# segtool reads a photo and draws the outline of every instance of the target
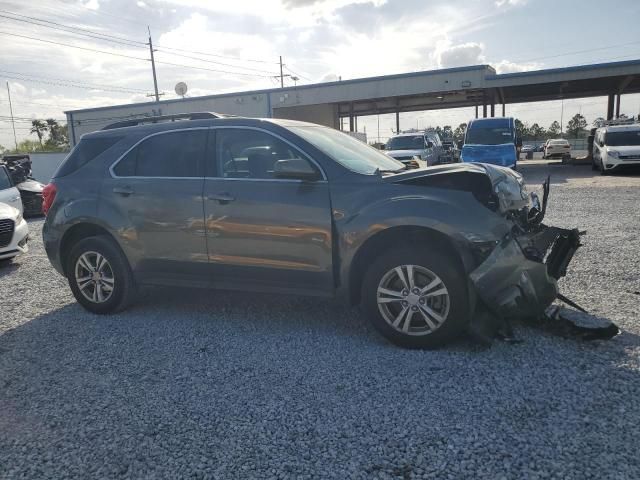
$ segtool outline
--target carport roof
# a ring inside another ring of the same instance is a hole
[[[199,100],[262,94],[275,95],[297,92],[301,95],[296,105],[341,104],[340,112],[344,115],[346,105],[354,105],[353,113],[363,115],[396,110],[401,111],[446,108],[482,104],[483,96],[489,104],[492,98],[497,102],[512,103],[608,95],[618,93],[640,93],[640,60],[624,61],[503,74],[497,74],[491,65],[478,65],[353,79],[281,88],[274,88],[177,99],[74,110],[70,110],[64,113],[96,112],[115,108],[183,103],[188,106]],[[465,86],[470,75],[477,79],[470,87]],[[286,108],[291,105],[273,105]]]

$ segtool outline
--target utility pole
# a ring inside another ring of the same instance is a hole
[[[563,126],[563,117],[564,103],[564,99],[561,99],[561,120],[560,124],[561,128],[560,136],[562,139],[564,135]]]
[[[8,80],[6,83],[8,95],[8,99],[10,110],[11,120],[14,138],[14,141],[16,150],[17,152],[18,148],[16,133],[14,119],[13,115],[11,98],[10,94],[10,90]]]
[[[150,49],[150,53],[151,59],[152,69],[154,85],[154,89],[156,102],[159,102],[159,95],[158,91],[156,71],[155,67],[154,52],[153,48],[151,35],[149,26],[148,25],[149,40],[148,44]]]
[[[284,79],[283,72],[283,67],[282,56],[279,56],[280,74],[280,78],[281,88],[285,87],[284,86],[283,77]]]

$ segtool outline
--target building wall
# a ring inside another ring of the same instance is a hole
[[[273,117],[310,122],[319,124],[335,128],[339,128],[339,123],[336,105],[328,104],[316,105],[298,106],[273,108]]]
[[[38,181],[42,183],[49,183],[57,168],[68,154],[69,153],[29,153],[32,163],[32,176]]]

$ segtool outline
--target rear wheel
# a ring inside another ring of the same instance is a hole
[[[465,277],[455,266],[454,259],[443,253],[432,250],[428,252],[412,247],[401,248],[397,251],[391,252],[378,258],[371,266],[365,275],[362,287],[363,308],[375,328],[390,341],[400,346],[408,348],[434,348],[439,347],[459,336],[465,329],[468,323],[469,301]]]
[[[127,261],[123,254],[118,247],[112,240],[104,236],[97,236],[83,239],[73,246],[67,259],[66,270],[68,282],[76,300],[86,309],[94,313],[101,314],[113,313],[122,310],[128,306],[135,292],[135,284]]]

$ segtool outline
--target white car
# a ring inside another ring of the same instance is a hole
[[[19,191],[13,183],[8,171],[4,165],[0,165],[0,202],[11,206],[17,209],[23,214],[23,205],[21,200],[21,196]]]
[[[594,170],[599,169],[602,174],[615,170],[619,170],[625,167],[634,165],[640,167],[640,124],[635,124],[603,127],[596,131],[594,139],[592,160],[593,159],[592,167]]]
[[[571,150],[570,143],[565,139],[551,139],[546,142],[543,155],[543,159],[552,158],[570,158],[571,154]]]
[[[0,202],[0,260],[6,260],[15,257],[28,251],[28,244],[29,234],[27,222],[24,219],[21,211],[14,207]]]

